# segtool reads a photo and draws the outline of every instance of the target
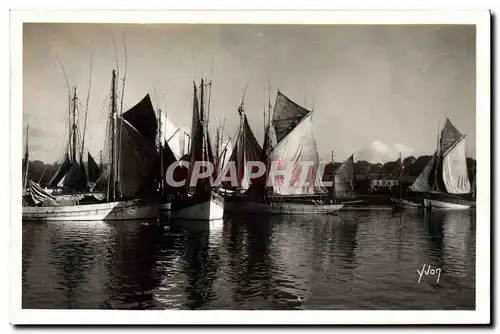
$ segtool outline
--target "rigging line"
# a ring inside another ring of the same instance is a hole
[[[196,66],[194,53],[192,45],[191,44],[191,49],[193,65],[193,81],[197,82],[196,81]]]
[[[127,51],[127,47],[126,40],[124,35],[122,35],[123,39],[125,54],[125,70],[122,84],[121,101],[120,114],[122,114],[123,108],[123,102],[124,90],[127,73],[128,62]]]
[[[214,51],[212,59],[211,70],[211,72],[210,79],[214,78],[213,77],[214,69],[215,55],[215,51]]]
[[[66,86],[68,93],[68,130],[71,125],[69,120],[71,116],[71,89],[70,89],[66,71],[65,70],[60,59],[58,55],[56,55],[59,64],[63,72],[66,84]]]
[[[69,103],[71,100],[71,91],[69,86],[69,82],[68,81],[66,72],[58,55],[56,55],[59,64],[63,72],[66,84],[66,87],[68,91],[68,97]]]
[[[120,101],[120,109],[119,116],[122,117],[123,111],[123,105],[124,91],[127,73],[128,61],[127,53],[127,49],[125,37],[126,36],[122,35],[123,43],[124,43],[125,59],[125,69],[124,76],[122,80],[122,87]],[[118,142],[121,143],[121,139],[123,130],[121,126],[120,127],[118,131]],[[121,151],[119,148],[117,156],[117,161],[120,162],[121,158]],[[117,78],[119,78],[119,73],[117,73]]]
[[[88,113],[88,109],[90,94],[91,87],[92,69],[92,63],[93,57],[91,52],[90,63],[90,70],[89,79],[88,92],[87,96],[85,109],[84,124],[82,139],[81,148],[81,155],[83,155],[84,148],[85,138],[87,123]]]

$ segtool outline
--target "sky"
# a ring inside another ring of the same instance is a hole
[[[432,154],[436,147],[437,132],[448,117],[461,132],[466,134],[467,155],[475,158],[476,122],[475,26],[461,25],[256,25],[152,24],[119,24],[25,23],[23,30],[23,141],[29,124],[30,159],[52,163],[60,157],[65,135],[68,107],[68,91],[59,58],[71,87],[76,85],[80,104],[80,119],[83,120],[90,79],[86,146],[96,158],[104,144],[105,124],[109,109],[112,70],[117,68],[122,79],[127,65],[124,95],[124,107],[131,107],[149,93],[156,108],[166,110],[168,119],[179,127],[190,129],[192,109],[192,82],[203,77],[212,80],[210,121],[217,123],[225,119],[225,132],[229,137],[235,133],[239,121],[237,109],[246,85],[245,110],[251,126],[260,142],[263,138],[263,113],[269,97],[273,105],[278,90],[300,105],[313,110],[313,128],[321,160],[330,161],[333,150],[336,160],[342,160],[354,153],[355,160],[384,162],[396,159],[400,151],[402,156]]]

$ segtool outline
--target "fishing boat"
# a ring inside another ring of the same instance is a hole
[[[367,203],[359,198],[355,188],[355,181],[354,158],[354,154],[351,154],[346,160],[342,162],[338,168],[333,173],[333,180],[331,189],[333,202],[343,204],[343,209],[347,209],[351,207],[358,207],[363,206]],[[333,151],[332,153],[332,167],[333,165]]]
[[[465,141],[466,135],[459,132],[447,117],[444,127],[439,134],[438,132],[437,148],[433,156],[414,182],[408,189],[418,196],[423,197],[423,206],[427,209],[437,209],[460,210],[467,209],[475,204],[473,199],[471,187],[469,180],[465,152]]]
[[[390,197],[393,204],[393,209],[419,209],[423,207],[423,202],[416,199],[405,199],[403,196],[403,172],[404,168],[402,160],[401,152],[398,160],[399,164],[399,175],[400,179],[399,192],[399,197]]]
[[[243,194],[233,196],[227,202],[228,211],[261,214],[299,214],[332,213],[342,208],[343,204],[333,202],[322,182],[322,173],[318,173],[319,161],[315,138],[312,129],[312,118],[313,112],[302,107],[291,100],[278,90],[274,108],[272,123],[270,117],[271,108],[269,103],[268,123],[266,129],[262,154],[262,159],[268,167],[260,183],[257,178]],[[287,180],[275,170],[269,167],[273,164],[279,169],[286,168],[287,163],[293,165],[291,179]],[[302,162],[312,163],[306,172],[302,173]],[[299,180],[301,174],[306,174],[306,180]]]
[[[236,174],[234,180],[232,180],[237,182],[224,182],[221,187],[226,198],[245,193],[250,187],[253,182],[258,182],[262,180],[251,180],[249,176],[252,171],[248,169],[248,163],[262,160],[262,149],[255,136],[249,124],[244,108],[244,93],[243,97],[238,108],[238,112],[240,120],[238,130],[234,137],[235,138],[232,150],[228,159],[220,159],[222,167],[226,167],[230,164],[234,164]],[[232,171],[225,168],[220,168],[220,173],[225,169],[226,175],[230,177],[229,172]]]
[[[61,220],[70,221],[93,220],[113,220],[156,219],[159,212],[156,190],[154,186],[154,167],[157,163],[158,159],[155,142],[157,126],[156,118],[149,94],[144,97],[139,103],[124,113],[117,111],[116,95],[116,73],[113,69],[112,76],[111,101],[111,108],[107,134],[107,167],[91,190],[90,194],[80,195],[69,194],[65,197],[60,197],[50,194],[33,181],[29,180],[30,197],[32,201],[31,205],[23,207],[23,220]],[[68,179],[68,173],[57,172],[56,176],[64,175],[61,179]],[[75,144],[71,148],[74,153]]]
[[[72,89],[73,95],[69,97],[69,103],[70,111],[68,114],[68,121],[69,127],[66,140],[64,141],[62,158],[58,162],[59,167],[53,176],[45,186],[45,191],[57,197],[61,197],[86,195],[90,195],[91,189],[99,177],[101,172],[99,167],[90,153],[86,151],[84,143],[86,127],[86,115],[83,127],[83,135],[78,122],[78,100],[76,86]],[[24,172],[23,177],[23,187],[25,198],[29,203],[28,183],[27,180],[28,174],[29,160],[26,156],[23,165]],[[48,166],[48,164],[38,182],[40,184]],[[26,141],[28,141],[29,135],[29,128],[27,128]],[[28,154],[28,143],[26,142],[25,154]]]
[[[211,87],[211,83],[206,84],[202,78],[199,93],[195,82],[194,84],[192,124],[190,150],[189,155],[185,158],[189,163],[185,185],[174,195],[171,201],[170,210],[163,204],[161,208],[162,212],[168,212],[172,218],[186,220],[200,220],[205,221],[222,220],[224,212],[224,199],[216,186],[212,186],[212,180],[215,174],[197,179],[195,184],[191,185],[194,169],[196,163],[209,163],[214,167],[214,158],[208,130],[208,116],[210,104],[210,96],[208,99],[208,109],[205,105],[206,101],[206,87]]]

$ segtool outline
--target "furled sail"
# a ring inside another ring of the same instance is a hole
[[[36,183],[30,180],[28,180],[28,187],[31,198],[36,205],[42,203],[47,200],[54,200],[57,199],[53,196],[49,194],[44,190]]]
[[[465,137],[453,145],[443,157],[442,162],[442,174],[443,182],[447,192],[451,194],[466,194],[471,192],[471,186],[468,178],[468,174],[465,153]]]
[[[291,178],[288,183],[282,175],[271,175],[271,179],[273,184],[273,189],[276,194],[285,195],[305,195],[324,194],[327,192],[322,182],[321,177],[317,171],[319,164],[319,158],[315,139],[313,134],[312,123],[312,113],[309,113],[294,129],[275,146],[271,153],[271,161],[277,164],[278,169],[283,170],[288,166],[292,171]],[[302,180],[302,168],[301,163],[305,162],[311,163],[309,170],[305,172],[306,178]]]
[[[306,109],[298,105],[292,101],[280,92],[278,91],[276,100],[274,108],[273,118],[272,122],[275,129],[276,139],[278,143],[297,126],[297,125],[305,116],[309,114],[309,110]]]
[[[335,173],[335,198],[340,199],[351,199],[357,196],[354,185],[355,178],[354,169],[354,159],[352,154],[348,159],[343,162],[337,169]]]

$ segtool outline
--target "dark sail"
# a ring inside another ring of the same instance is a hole
[[[463,136],[455,127],[451,122],[449,119],[447,119],[445,125],[442,130],[441,135],[441,148],[442,154],[444,154]]]
[[[246,168],[247,161],[262,161],[262,150],[249,124],[247,117],[243,113],[242,118],[242,123],[238,131],[237,136],[236,143],[232,152],[229,160],[235,163],[237,175],[237,180],[240,188],[245,190],[250,187],[254,180],[249,180],[246,176],[249,172]]]
[[[157,160],[157,152],[155,142],[151,142],[149,138],[143,135],[129,123],[125,120],[117,119],[118,130],[121,126],[122,135],[119,144],[119,154],[120,160],[118,163],[118,192],[123,197],[135,197],[145,195],[141,191],[155,192],[154,188],[149,190],[142,186],[150,181],[152,184],[153,168]]]
[[[100,176],[101,171],[99,167],[90,153],[91,152],[88,152],[87,163],[87,179],[89,183],[94,184],[96,183]]]
[[[131,125],[135,128],[138,132],[149,140],[154,142],[156,137],[157,131],[157,121],[156,117],[149,94],[147,94],[142,100],[133,107],[127,111],[122,115],[123,119],[127,121]]]
[[[292,131],[295,127],[310,111],[298,105],[292,101],[280,92],[278,91],[276,100],[274,108],[273,119],[272,121],[275,129],[277,142],[279,143],[286,135]]]
[[[190,186],[190,182],[192,175],[194,165],[196,161],[203,161],[203,152],[204,140],[203,125],[201,121],[200,116],[199,106],[196,86],[194,83],[193,109],[192,120],[191,140],[190,151],[189,155],[190,159],[188,177],[186,181],[186,185],[188,189],[192,190]],[[197,186],[201,183],[198,181]]]
[[[70,162],[69,155],[67,152],[64,157],[63,161],[54,175],[50,181],[49,184],[50,187],[57,187],[59,183],[65,176],[68,173],[72,166],[72,163]]]
[[[353,154],[348,159],[343,162],[337,169],[335,173],[335,199],[351,199],[356,197],[355,187],[354,182],[355,182],[354,165]]]
[[[262,149],[257,140],[253,132],[250,127],[250,126],[247,118],[245,114],[244,119],[245,138],[246,146],[246,150],[245,155],[246,161],[258,161],[260,158],[262,153]]]
[[[62,188],[75,190],[82,191],[88,189],[86,173],[83,163],[80,161],[76,161],[71,164],[71,166],[69,170],[58,184],[58,186]]]

